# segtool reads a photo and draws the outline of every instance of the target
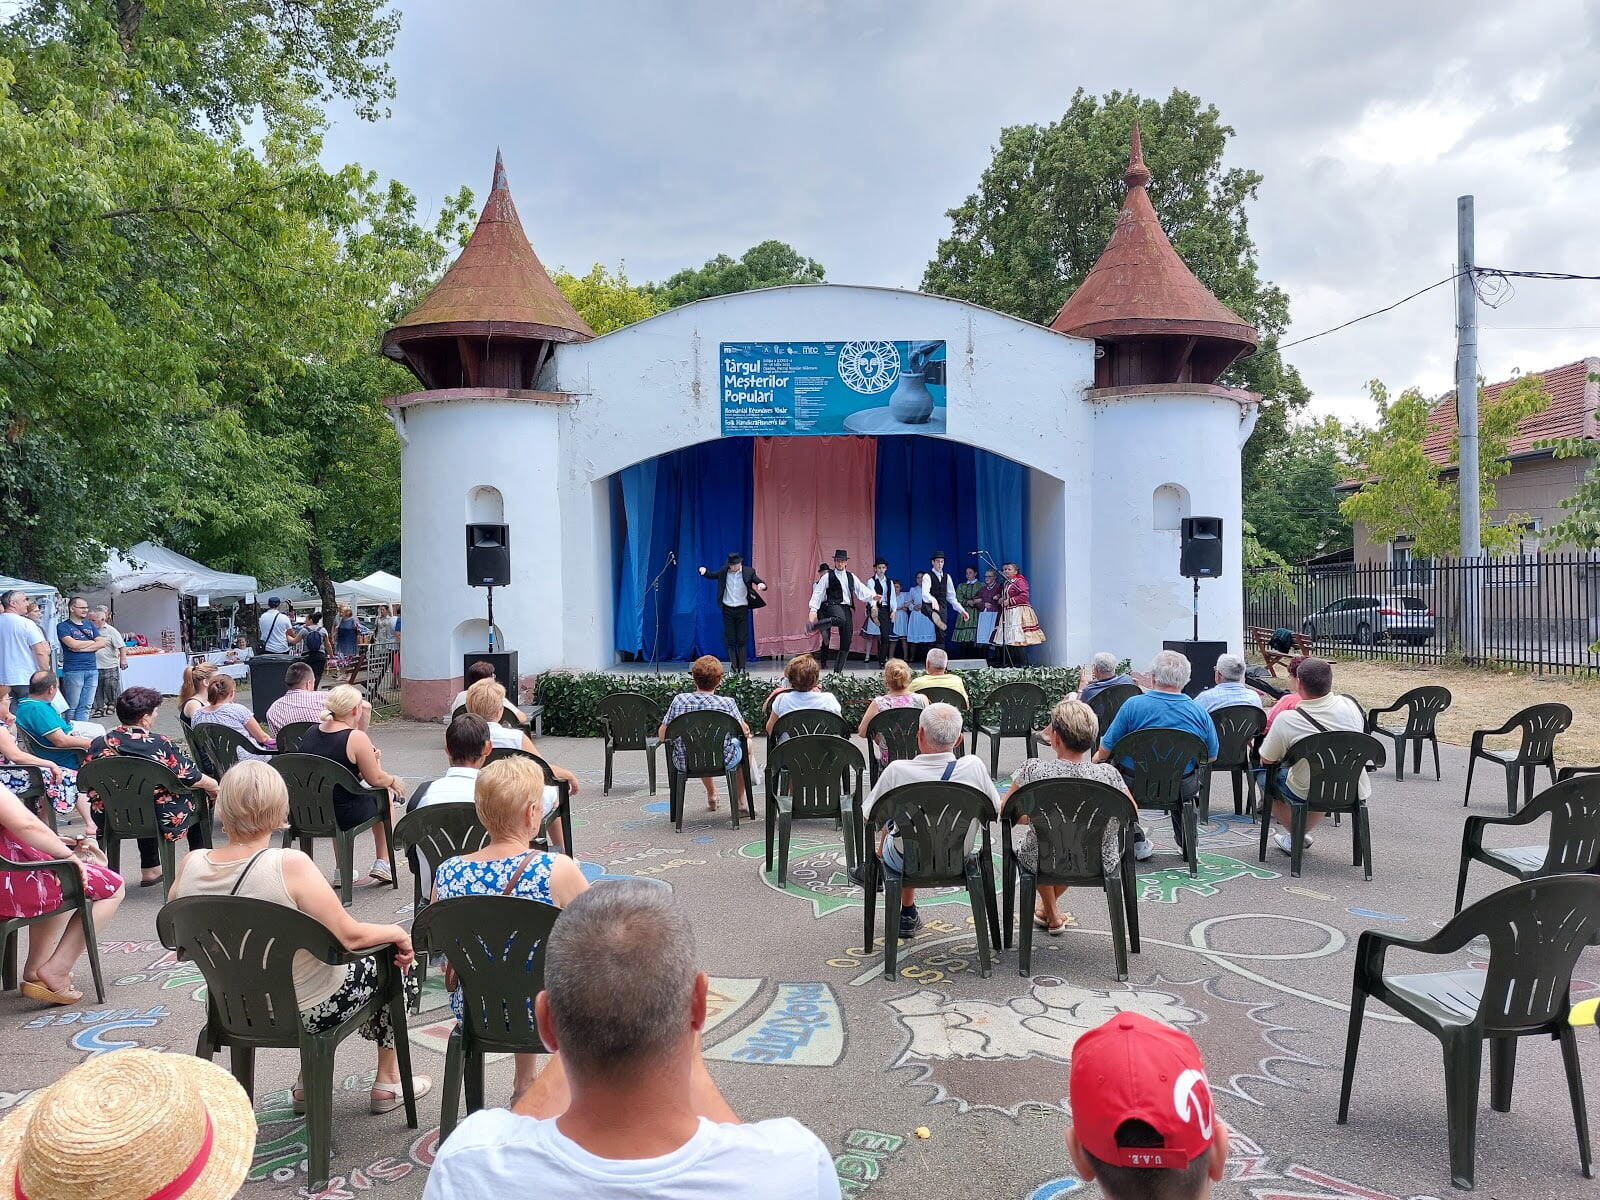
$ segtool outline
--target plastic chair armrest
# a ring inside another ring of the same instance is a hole
[[[0,872],[44,871],[55,876],[60,887],[63,904],[80,902],[84,899],[83,878],[76,857],[22,862],[0,859]]]

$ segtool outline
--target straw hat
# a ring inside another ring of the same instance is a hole
[[[99,1055],[77,1066],[51,1086],[33,1094],[0,1123],[0,1196],[31,1200],[228,1200],[240,1189],[252,1159],[257,1129],[251,1100],[231,1075],[211,1062],[189,1055],[129,1049]]]

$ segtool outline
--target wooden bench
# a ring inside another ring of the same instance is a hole
[[[1286,664],[1290,658],[1297,656],[1309,656],[1313,653],[1314,645],[1312,637],[1303,633],[1292,633],[1293,649],[1289,652],[1281,652],[1271,648],[1270,641],[1275,630],[1267,627],[1249,627],[1247,631],[1252,643],[1270,674],[1277,677],[1279,664]]]

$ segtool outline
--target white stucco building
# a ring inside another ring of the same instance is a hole
[[[557,667],[596,669],[614,665],[611,476],[635,463],[722,436],[718,356],[721,343],[901,336],[903,330],[946,343],[946,436],[1028,467],[1028,569],[1034,606],[1050,638],[1033,660],[1076,665],[1100,648],[1146,660],[1165,640],[1190,637],[1190,583],[1178,574],[1180,518],[1189,515],[1220,516],[1225,530],[1224,577],[1200,587],[1200,635],[1240,646],[1242,615],[1239,581],[1240,450],[1255,420],[1255,397],[1212,382],[1255,335],[1191,277],[1161,233],[1143,189],[1147,177],[1135,142],[1127,202],[1105,255],[1050,329],[948,298],[888,289],[824,284],[778,288],[706,299],[595,338],[550,282],[521,231],[500,166],[481,223],[456,265],[424,303],[386,338],[386,351],[409,363],[427,388],[389,401],[403,444],[404,703],[413,716],[439,716],[459,686],[464,652],[486,649],[485,593],[466,584],[464,525],[477,520],[509,524],[514,586],[495,591],[496,642],[518,651],[524,676]]]

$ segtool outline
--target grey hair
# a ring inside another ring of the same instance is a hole
[[[1102,651],[1094,654],[1091,661],[1092,670],[1096,678],[1109,678],[1117,674],[1118,659],[1110,652]]]
[[[1247,666],[1241,657],[1231,654],[1223,654],[1218,657],[1215,666],[1216,673],[1223,681],[1234,682],[1242,681]]]
[[[929,674],[942,674],[948,670],[949,660],[947,652],[940,648],[930,648],[925,655],[925,666]]]
[[[962,738],[962,713],[952,705],[940,702],[928,705],[919,716],[919,727],[929,742],[942,749],[950,749]]]
[[[109,617],[109,608],[104,605],[98,605],[90,609],[90,617],[98,616]]]
[[[548,939],[545,964],[545,989],[551,1017],[569,1073],[617,1079],[651,1067],[674,1049],[690,1032],[690,1010],[698,969],[693,925],[667,889],[651,880],[603,881],[585,891],[564,908]]]
[[[1192,668],[1189,660],[1178,651],[1164,650],[1156,654],[1152,662],[1151,673],[1155,684],[1161,687],[1181,689],[1190,681]]]

